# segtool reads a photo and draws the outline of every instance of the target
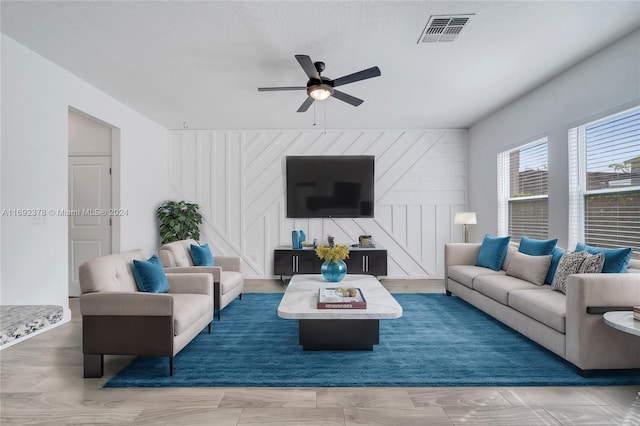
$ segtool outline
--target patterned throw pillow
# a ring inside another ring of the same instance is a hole
[[[580,266],[577,273],[598,273],[602,272],[605,261],[605,253],[597,253],[599,254],[588,255]]]
[[[584,260],[588,255],[588,253],[584,251],[579,252],[563,254],[560,260],[551,286],[552,290],[556,290],[566,294],[566,281],[569,275],[577,273]]]

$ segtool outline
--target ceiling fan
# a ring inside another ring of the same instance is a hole
[[[381,75],[380,69],[376,66],[348,75],[335,79],[330,79],[320,75],[325,68],[324,62],[313,62],[309,56],[305,55],[295,55],[295,57],[309,78],[306,86],[276,87],[260,87],[257,91],[275,91],[298,90],[306,90],[308,96],[296,112],[305,112],[315,100],[324,100],[332,96],[353,106],[357,106],[363,103],[363,100],[334,89],[335,87],[379,76]]]

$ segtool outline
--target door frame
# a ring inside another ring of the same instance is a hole
[[[119,128],[69,105],[67,111],[80,115],[111,129],[111,172],[110,176],[111,184],[111,209],[121,209],[120,197],[121,155],[121,132]],[[111,253],[116,253],[120,252],[121,221],[122,217],[117,215],[111,217]],[[67,230],[67,245],[70,245],[69,226],[68,220],[66,224]],[[69,152],[69,148],[67,145],[67,166],[69,163],[69,157],[78,155],[73,155]],[[66,184],[67,188],[66,192],[68,195],[69,185],[69,176],[67,176]],[[67,258],[67,270],[70,270],[70,265],[71,259]],[[68,285],[70,284],[72,277],[67,278]],[[67,207],[70,201],[67,198]],[[89,156],[93,154],[86,154]]]

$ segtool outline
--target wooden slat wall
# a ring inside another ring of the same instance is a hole
[[[251,278],[269,278],[273,276],[273,249],[279,245],[291,244],[291,229],[303,229],[309,241],[326,239],[326,234],[334,234],[337,242],[348,243],[357,242],[360,234],[371,234],[375,242],[389,250],[389,277],[418,277],[441,278],[443,274],[443,245],[447,242],[461,240],[461,226],[452,224],[455,213],[466,209],[467,130],[433,129],[395,130],[349,130],[319,131],[297,130],[257,131],[171,131],[169,135],[169,172],[172,198],[193,201],[200,204],[205,220],[201,239],[211,244],[216,254],[238,255],[244,259],[244,274]],[[287,155],[323,155],[376,155],[376,196],[375,219],[286,219],[284,161]]]

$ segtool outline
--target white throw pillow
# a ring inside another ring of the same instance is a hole
[[[534,256],[519,252],[516,252],[510,262],[506,274],[518,278],[525,280],[539,286],[543,285],[551,262],[552,256],[550,255]]]

